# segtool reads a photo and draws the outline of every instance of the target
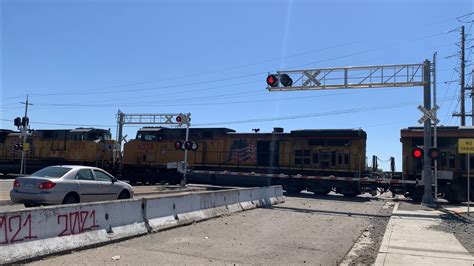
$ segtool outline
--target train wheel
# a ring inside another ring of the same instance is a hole
[[[423,197],[423,193],[421,193],[418,191],[412,191],[414,192],[410,192],[408,196],[415,202],[421,202]]]
[[[343,193],[343,196],[348,197],[355,197],[361,193],[358,193],[354,191],[351,191]]]
[[[310,191],[312,192],[316,195],[318,196],[322,196],[327,195],[330,191],[331,193],[331,189],[314,189]]]
[[[287,193],[294,194],[300,193],[300,192],[305,189],[304,188],[300,186],[296,185],[289,185],[284,188],[284,189]]]
[[[467,197],[466,192],[456,191],[451,190],[446,193],[446,198],[450,203],[457,204],[467,200]]]

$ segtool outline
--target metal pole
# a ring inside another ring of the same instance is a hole
[[[122,145],[123,135],[124,117],[124,113],[122,113],[119,109],[118,114],[118,121],[117,119],[118,127],[118,135],[117,139],[119,146],[119,153],[120,165],[121,165],[123,157],[122,154]]]
[[[433,106],[436,106],[436,99],[437,101],[436,94],[436,60],[437,52],[435,52],[433,56]],[[434,200],[437,201],[438,199],[438,171],[438,162],[436,159],[434,162],[434,188],[435,186]],[[437,149],[437,124],[436,122],[432,124],[434,129],[433,136],[433,147]],[[434,111],[434,116],[437,117],[437,110]]]
[[[474,88],[473,90],[474,86],[474,68],[472,71],[471,77],[472,75],[471,88],[471,99],[472,103],[471,108],[471,116],[472,126],[474,126]]]
[[[467,164],[467,208],[467,215],[470,216],[470,154],[467,154],[468,161]]]
[[[422,204],[429,206],[434,204],[432,192],[431,159],[429,156],[429,150],[431,147],[431,139],[432,135],[431,130],[431,119],[427,118],[424,123],[424,158],[423,173],[424,193],[422,201]],[[431,65],[429,60],[425,60],[423,68],[424,82],[424,106],[427,110],[431,110]]]
[[[465,76],[465,47],[465,43],[464,26],[462,26],[461,29],[461,59],[460,76],[461,96],[461,126],[465,126]]]
[[[27,138],[27,130],[28,124],[27,126],[26,120],[25,122],[20,129],[21,135],[21,139],[22,147],[21,156],[20,175],[21,175],[26,173],[26,166],[25,155],[24,146],[26,142]],[[25,104],[25,114],[23,119],[22,120],[27,118],[28,109],[29,101],[29,97],[27,93],[26,102],[20,102],[24,104]]]
[[[184,160],[184,171],[183,178],[181,182],[181,186],[185,186],[187,182],[186,177],[186,175],[188,170],[187,161],[188,155],[188,151],[189,150],[185,149]],[[189,130],[190,124],[189,117],[190,119],[190,114],[187,114],[186,131],[185,143],[189,141]]]

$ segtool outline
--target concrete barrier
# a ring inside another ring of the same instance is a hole
[[[38,208],[7,212],[0,214],[0,263],[8,263],[49,254],[53,252],[59,252],[119,239],[136,235],[148,233],[142,211],[142,199],[114,202],[108,202],[52,207]]]
[[[272,187],[234,189],[166,197],[129,200],[37,208],[0,213],[0,264],[11,263],[59,252],[90,246],[170,228],[258,207],[269,206],[283,201],[281,185]]]

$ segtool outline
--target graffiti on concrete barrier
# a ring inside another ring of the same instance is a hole
[[[38,237],[35,230],[42,230],[45,228],[52,234],[47,237],[59,236],[58,237],[73,235],[100,228],[96,220],[96,210],[82,210],[80,211],[76,211],[57,214],[51,217],[51,222],[44,221],[41,225],[47,226],[42,228],[39,226],[40,222],[34,220],[35,218],[31,213],[22,215],[18,214],[9,216],[8,215],[0,216],[0,245],[14,244],[20,242],[37,239]],[[42,234],[46,234],[43,230]]]
[[[95,214],[95,210],[91,211],[81,211],[71,212],[67,214],[58,215],[57,218],[58,225],[62,226],[62,231],[57,236],[63,236],[70,235],[79,234],[92,229],[100,227],[96,223]]]
[[[31,214],[28,214],[24,220],[21,215],[6,216],[0,217],[0,245],[5,244],[21,242],[25,240],[37,239],[37,236],[33,235],[32,228],[32,219]]]

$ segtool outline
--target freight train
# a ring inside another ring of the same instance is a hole
[[[117,142],[111,139],[111,134],[109,130],[90,128],[77,128],[75,129],[57,129],[35,130],[27,133],[26,143],[22,143],[21,133],[9,130],[0,130],[0,176],[14,176],[19,173],[21,163],[22,149],[26,160],[26,173],[31,173],[44,167],[52,165],[71,164],[97,166],[111,172],[116,172],[118,161]]]
[[[188,151],[188,165],[191,170],[186,175],[191,182],[221,185],[255,186],[281,184],[287,192],[311,191],[317,194],[324,194],[333,191],[349,196],[353,196],[365,192],[376,193],[377,190],[390,191],[394,194],[402,194],[419,201],[423,196],[422,168],[422,159],[414,157],[412,153],[413,149],[423,147],[423,128],[409,128],[401,130],[403,172],[383,172],[374,167],[370,169],[367,165],[366,151],[367,133],[361,129],[335,130],[296,130],[284,133],[282,128],[275,128],[272,133],[239,133],[227,128],[192,128],[188,139],[200,147],[195,151]],[[177,162],[182,161],[185,155],[181,148],[176,149],[176,142],[185,140],[185,129],[156,127],[158,128],[140,128],[135,139],[125,144],[122,177],[135,183],[179,182],[180,178],[176,171]],[[467,197],[467,172],[464,155],[458,154],[456,141],[460,138],[474,138],[474,128],[450,127],[440,127],[438,146],[441,154],[438,160],[438,194],[452,202],[466,201]],[[474,182],[471,182],[471,197],[474,196]]]
[[[376,193],[377,190],[389,190],[397,194],[404,194],[416,200],[422,199],[423,191],[421,171],[422,167],[422,160],[411,155],[414,148],[423,146],[423,128],[409,128],[401,130],[401,135],[403,168],[402,172],[383,172],[374,167],[370,169],[367,165],[366,149],[367,133],[360,129],[306,130],[295,130],[285,133],[282,128],[276,128],[270,133],[240,133],[228,128],[191,128],[189,132],[189,140],[199,148],[188,151],[188,171],[185,176],[190,182],[220,185],[248,186],[281,185],[289,192],[296,193],[306,189],[320,195],[333,191],[349,196],[354,196],[364,192]],[[108,130],[89,128],[79,128],[71,130],[37,130],[30,133],[28,140],[30,148],[26,155],[29,172],[48,165],[59,164],[78,164],[98,166],[110,171],[133,184],[179,183],[183,176],[177,169],[184,158],[184,151],[178,143],[185,140],[186,130],[180,128],[146,127],[138,130],[136,138],[125,143],[119,169],[117,142],[112,140]],[[453,202],[463,201],[467,199],[467,181],[466,156],[457,153],[457,139],[462,138],[474,138],[474,128],[458,127],[439,127],[438,144],[440,155],[438,162],[438,194]],[[20,133],[7,130],[0,130],[0,173],[18,171],[20,163],[20,150],[16,148],[20,143]],[[474,195],[474,182],[471,182],[471,195]],[[474,167],[474,161],[470,165]]]

